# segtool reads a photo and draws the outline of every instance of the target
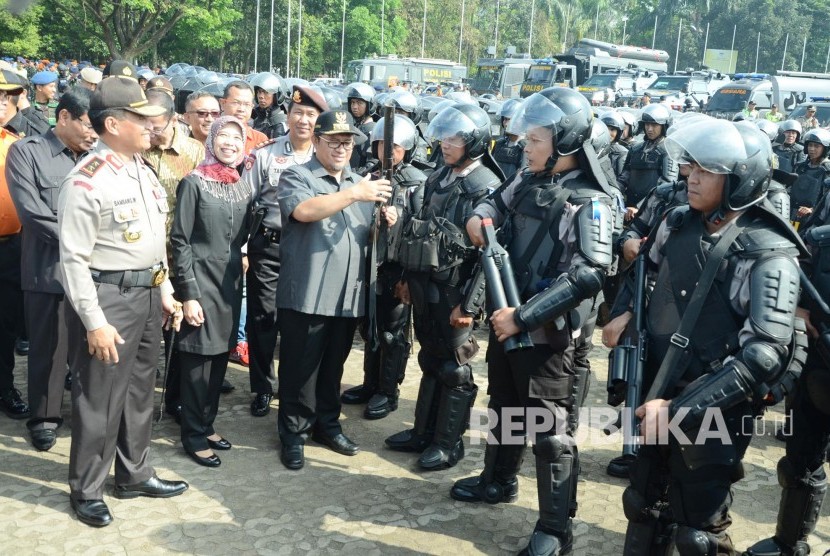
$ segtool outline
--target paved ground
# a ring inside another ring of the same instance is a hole
[[[105,497],[117,521],[100,531],[77,522],[69,508],[67,474],[71,422],[61,429],[57,445],[48,453],[39,453],[30,446],[23,423],[0,416],[0,535],[3,554],[153,554],[186,553],[210,555],[245,554],[474,554],[511,554],[523,547],[536,519],[535,479],[532,456],[526,459],[520,478],[521,491],[518,503],[493,507],[463,504],[450,499],[447,492],[454,480],[480,472],[484,447],[470,445],[466,458],[453,469],[425,474],[414,469],[415,457],[383,449],[383,438],[411,425],[420,374],[412,357],[398,411],[378,422],[361,419],[361,408],[344,406],[343,422],[346,433],[363,447],[357,457],[340,456],[311,442],[306,448],[307,466],[299,472],[287,471],[278,461],[275,411],[265,418],[250,417],[247,370],[232,365],[228,377],[237,389],[222,399],[216,428],[234,444],[233,451],[221,453],[223,465],[215,470],[197,466],[182,452],[175,423],[168,418],[156,427],[153,444],[152,459],[161,477],[186,479],[192,488],[184,495],[166,500],[139,499],[122,501],[109,496]],[[579,486],[579,510],[575,524],[575,555],[620,555],[625,525],[619,500],[625,483],[603,473],[608,460],[619,453],[616,443],[608,444],[596,424],[587,423],[580,430],[590,438],[581,445],[582,469]],[[732,536],[740,550],[773,532],[779,494],[774,466],[783,453],[783,446],[771,437],[779,412],[772,412],[762,423],[767,429],[755,439],[745,462],[746,478],[736,485]],[[596,375],[587,405],[604,408],[605,350],[596,349],[593,359]],[[811,538],[814,555],[830,549],[830,502],[824,508],[818,530]],[[361,382],[362,349],[357,343],[347,365],[343,388]],[[486,392],[486,373],[482,353],[476,361],[477,383]],[[25,360],[18,357],[18,384],[25,383]],[[480,395],[476,406],[486,407],[486,396]]]

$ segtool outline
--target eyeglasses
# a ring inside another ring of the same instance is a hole
[[[228,105],[229,104],[237,108],[252,108],[254,103],[250,102],[246,102],[235,100],[233,101],[228,101]]]
[[[159,129],[159,128],[154,127],[150,129],[151,134],[158,135],[160,135],[164,133],[170,126],[172,122],[172,118],[171,118],[169,119],[168,119],[167,123],[164,127]]]
[[[220,116],[220,111],[216,110],[197,110],[193,111],[189,111],[188,114],[196,114],[198,118],[203,119],[207,118],[209,116],[215,119]]]
[[[84,129],[88,131],[92,131],[94,129],[92,125],[92,124],[87,121],[84,121],[80,118],[72,118],[75,120],[79,122]]]
[[[355,143],[351,140],[343,141],[330,141],[326,139],[321,139],[330,149],[335,150],[342,148],[347,151],[353,149]]]

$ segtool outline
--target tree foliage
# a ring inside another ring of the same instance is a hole
[[[341,44],[344,61],[391,53],[401,56],[421,56],[434,57],[452,59],[473,66],[489,45],[497,45],[500,57],[509,44],[536,57],[556,55],[584,37],[661,49],[670,52],[669,68],[701,67],[704,47],[729,50],[734,39],[739,71],[756,70],[770,72],[780,68],[800,70],[809,71],[824,71],[830,40],[825,28],[830,16],[830,1],[813,0],[345,0],[345,41],[341,41],[344,0],[274,0],[273,37],[271,33],[271,0],[260,0],[259,41],[257,49],[255,28],[257,0],[42,0],[19,17],[0,12],[0,46],[5,54],[79,58],[101,61],[107,57],[123,57],[139,62],[189,62],[227,71],[246,72],[253,69],[255,57],[259,71],[268,67],[296,77],[298,57],[302,76],[339,73]],[[381,10],[384,14],[383,41],[381,46]],[[284,66],[289,55],[291,71]],[[302,35],[299,19],[302,4]]]

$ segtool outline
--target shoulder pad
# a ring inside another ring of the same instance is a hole
[[[794,151],[799,152],[799,153],[804,151],[804,146],[799,143],[794,143],[792,148],[793,148]]]
[[[812,227],[804,234],[804,240],[809,244],[813,246],[818,246],[822,247],[830,244],[830,224],[824,224],[826,225]]]
[[[422,171],[409,164],[406,164],[401,166],[397,174],[399,176],[401,184],[406,186],[413,185],[420,185],[426,181],[427,177]]]
[[[502,182],[490,169],[482,164],[471,171],[462,181],[462,188],[466,194],[474,194],[497,188]]]
[[[651,194],[660,199],[664,201],[669,201],[674,193],[675,183],[669,183],[663,182],[658,185],[652,190]]]
[[[571,179],[560,182],[564,188],[570,190],[569,201],[583,200],[583,202],[594,198],[598,198],[603,202],[609,202],[611,198],[594,179],[589,179],[587,172],[581,175]]]
[[[740,246],[744,257],[755,258],[766,252],[781,250],[789,252],[796,256],[809,256],[803,242],[794,229],[781,217],[768,211],[762,207],[757,207],[753,214],[756,216],[739,236],[736,241]]]
[[[686,221],[690,218],[692,211],[688,205],[683,205],[671,209],[667,214],[665,218],[667,228],[671,230],[676,230],[683,226]]]
[[[93,177],[101,168],[105,166],[106,162],[104,159],[98,156],[94,156],[83,165],[83,166],[79,168],[79,172],[89,177]]]
[[[820,164],[821,167],[826,171],[830,171],[830,159],[824,159]]]

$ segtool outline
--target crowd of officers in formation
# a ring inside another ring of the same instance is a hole
[[[0,406],[12,418],[26,418],[33,447],[48,451],[57,439],[67,364],[71,375],[72,431],[69,478],[72,507],[81,522],[102,527],[113,521],[102,492],[115,460],[115,497],[171,497],[186,491],[187,483],[157,478],[148,457],[158,356],[163,337],[167,364],[164,403],[180,424],[183,449],[198,464],[216,468],[232,445],[213,428],[230,352],[236,348],[241,320],[247,331],[253,416],[265,416],[277,396],[281,463],[300,470],[308,437],[346,456],[360,451],[339,425],[341,404],[364,404],[367,420],[394,413],[415,334],[421,379],[412,427],[386,438],[387,448],[413,453],[424,471],[447,469],[464,457],[464,436],[478,391],[473,371],[479,346],[472,332],[477,318],[487,315],[488,408],[496,415],[480,475],[452,484],[450,497],[463,502],[509,503],[518,499],[518,473],[530,443],[536,463],[540,515],[523,554],[571,554],[580,459],[574,438],[590,381],[591,338],[599,317],[607,347],[635,341],[642,321],[649,341],[639,398],[625,400],[640,419],[640,449],[609,462],[608,474],[631,479],[621,504],[628,523],[623,554],[735,555],[729,534],[731,485],[743,478],[742,461],[753,431],[745,424],[785,397],[790,416],[785,455],[777,466],[782,492],[776,534],[746,550],[749,555],[808,554],[807,536],[815,527],[827,486],[823,465],[830,436],[830,368],[826,310],[815,300],[830,297],[830,131],[795,121],[729,121],[673,112],[663,104],[596,113],[580,93],[556,86],[501,106],[502,136],[493,137],[490,117],[473,99],[451,98],[422,115],[419,98],[404,89],[378,94],[366,83],[348,85],[344,105],[303,84],[287,89],[277,75],[266,73],[228,83],[221,98],[197,92],[187,97],[184,115],[174,113],[173,90],[164,75],[138,82],[134,66],[114,60],[101,75],[78,71],[93,87],[69,86],[55,104],[55,73],[39,72],[29,80],[7,69],[0,70],[0,156],[6,163],[0,198],[0,255],[3,259]],[[480,259],[492,226],[513,264],[504,289],[518,293],[516,306],[495,307]],[[356,330],[366,339],[363,384],[340,393],[342,373]],[[23,321],[29,338],[28,405],[13,386],[14,347]],[[688,445],[667,429],[671,418],[692,441],[709,429],[714,408],[727,435]],[[552,416],[548,426],[527,422],[517,409]],[[649,285],[646,306],[635,306],[638,277]],[[631,272],[638,256],[648,276]],[[34,86],[34,106],[24,100]]]

